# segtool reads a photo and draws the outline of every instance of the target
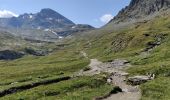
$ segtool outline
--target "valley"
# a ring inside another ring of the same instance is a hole
[[[52,9],[46,8],[37,13],[27,13],[17,16],[19,17],[5,18],[0,18],[0,96],[0,100],[169,100],[170,98],[170,43],[170,0],[131,0],[130,4],[124,8],[109,22],[101,28],[95,28],[92,26],[85,24],[76,24],[62,15]]]

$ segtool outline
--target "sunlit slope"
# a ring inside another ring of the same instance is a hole
[[[168,88],[166,88],[170,86],[169,79],[170,71],[170,51],[169,53],[170,47],[170,18],[169,14],[166,13],[156,17],[150,20],[144,20],[136,23],[130,24],[125,28],[118,30],[120,29],[111,29],[111,26],[106,28],[110,28],[109,29],[105,29],[97,35],[97,31],[92,33],[91,36],[95,36],[94,38],[90,38],[85,40],[83,40],[87,42],[82,42],[83,47],[90,56],[92,58],[97,58],[103,61],[111,61],[115,59],[127,59],[132,65],[133,66],[127,69],[127,70],[130,74],[135,75],[145,75],[148,73],[152,73],[156,74],[156,79],[145,84],[141,85],[142,93],[142,99],[145,100],[168,100],[170,97],[169,98],[170,93]],[[108,31],[103,31],[106,30]]]

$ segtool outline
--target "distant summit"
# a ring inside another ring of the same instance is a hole
[[[1,26],[11,27],[28,28],[60,28],[69,27],[75,25],[74,23],[65,17],[53,10],[48,8],[44,9],[43,9],[39,12],[35,14],[30,14],[24,13],[26,14],[21,15],[18,17],[13,17],[8,19],[8,22],[6,18],[4,22],[3,23],[5,24]],[[2,18],[1,21],[3,21]]]
[[[1,30],[8,31],[16,35],[26,39],[32,40],[45,40],[49,41],[54,40],[54,41],[59,38],[62,38],[75,33],[78,32],[86,31],[94,29],[92,26],[83,24],[76,24],[62,15],[55,11],[49,8],[44,8],[46,9],[42,9],[40,12],[34,14],[30,13],[31,14],[26,13],[18,16],[19,17],[5,18],[0,18],[0,26]]]

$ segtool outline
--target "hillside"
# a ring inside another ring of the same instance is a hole
[[[161,10],[151,13],[147,15],[141,15],[141,19],[137,20],[135,18],[137,8],[128,11],[129,7],[125,8],[124,11],[127,10],[128,14],[135,14],[135,15],[132,15],[136,21],[132,22],[128,20],[129,17],[125,15],[123,17],[119,17],[122,11],[108,24],[104,27],[97,31],[94,31],[89,34],[92,36],[86,36],[91,38],[87,41],[82,39],[82,43],[83,47],[90,56],[92,58],[97,58],[105,62],[111,62],[117,59],[125,59],[131,63],[131,67],[123,69],[130,73],[130,76],[141,75],[145,75],[152,74],[156,75],[156,79],[140,85],[142,96],[141,100],[169,100],[170,93],[168,88],[170,84],[169,81],[169,67],[170,69],[169,60],[169,36],[170,32],[169,29],[170,21],[169,8],[166,7],[169,7],[168,1],[164,1],[166,10]],[[160,0],[151,0],[149,1],[141,1],[134,5],[155,1],[162,1]],[[121,20],[119,24],[114,22]],[[134,4],[132,0],[130,5]],[[135,7],[139,7],[139,5]]]

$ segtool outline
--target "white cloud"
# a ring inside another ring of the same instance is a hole
[[[6,10],[0,10],[0,18],[4,18],[17,17],[18,15],[10,11]]]
[[[104,23],[108,23],[111,19],[113,19],[114,16],[111,14],[107,14],[103,15],[100,19],[100,21]]]

